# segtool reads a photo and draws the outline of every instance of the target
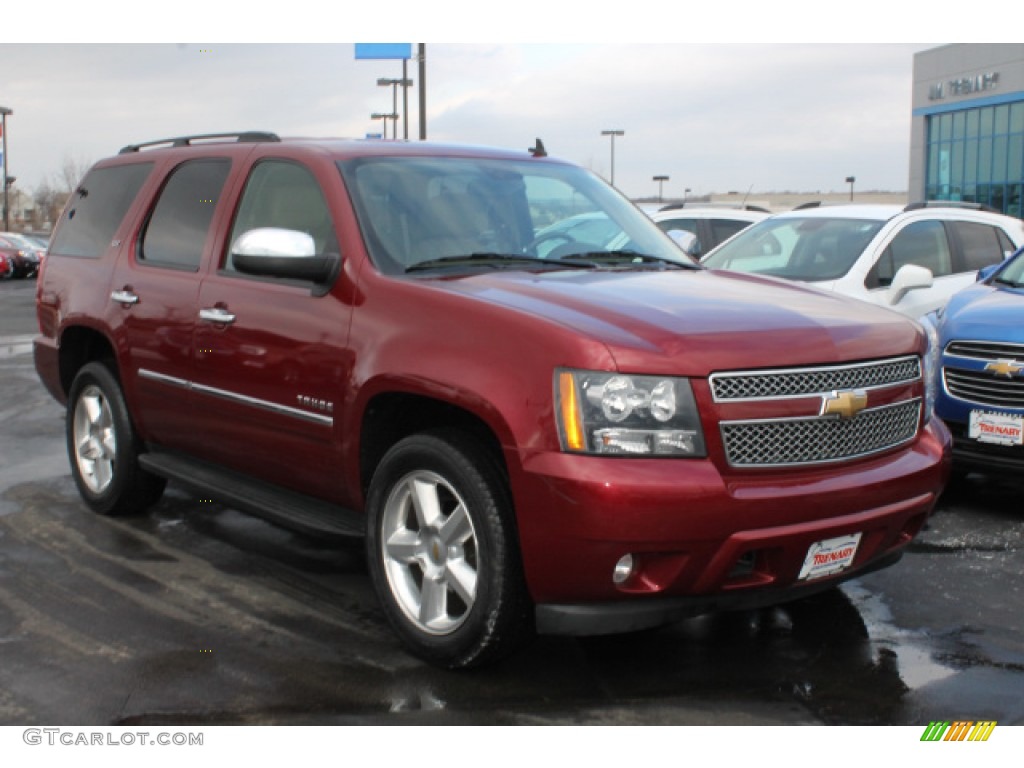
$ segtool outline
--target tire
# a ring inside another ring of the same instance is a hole
[[[482,446],[459,431],[440,431],[407,437],[389,450],[374,473],[367,499],[367,560],[372,581],[393,629],[412,653],[430,663],[449,668],[479,666],[505,657],[532,634],[532,608],[527,598],[509,494],[503,475]]]
[[[70,390],[66,418],[67,448],[73,477],[84,501],[96,513],[115,516],[141,512],[156,502],[163,493],[166,481],[141,469],[137,460],[142,447],[135,432],[118,380],[106,365],[93,361],[82,367],[75,377]]]

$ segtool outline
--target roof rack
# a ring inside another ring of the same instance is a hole
[[[753,204],[729,203],[696,202],[694,203],[681,202],[667,204],[658,209],[658,212],[684,209],[689,205],[695,208],[716,208],[726,210],[743,210],[767,213],[772,213],[768,209]]]
[[[906,212],[930,208],[956,208],[981,211],[993,213],[1002,213],[1001,211],[988,205],[975,202],[963,201],[953,201],[929,200],[909,203],[903,210]]]
[[[165,139],[129,145],[122,148],[118,154],[125,154],[137,152],[144,148],[166,145],[173,147],[185,147],[190,146],[195,142],[202,142],[226,139],[233,139],[238,143],[273,142],[281,142],[279,136],[271,132],[249,131],[247,132],[225,133],[191,135]]]

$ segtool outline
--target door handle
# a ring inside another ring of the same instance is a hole
[[[141,300],[138,295],[134,293],[129,289],[115,290],[111,294],[112,300],[125,306],[129,306],[137,303]]]
[[[214,307],[199,310],[199,319],[206,321],[221,324],[230,324],[235,321],[236,316],[225,309],[221,307]]]

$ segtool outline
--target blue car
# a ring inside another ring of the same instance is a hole
[[[1021,471],[1024,467],[1024,304],[1024,247],[1006,261],[981,271],[978,282],[954,295],[943,311],[933,317],[937,327],[941,357],[935,405],[936,414],[949,426],[954,438],[953,464],[955,472],[977,471],[992,472]]]

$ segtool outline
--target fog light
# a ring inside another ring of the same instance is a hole
[[[614,585],[622,585],[627,581],[633,573],[634,569],[634,560],[632,554],[626,554],[617,562],[614,568],[612,577]]]

